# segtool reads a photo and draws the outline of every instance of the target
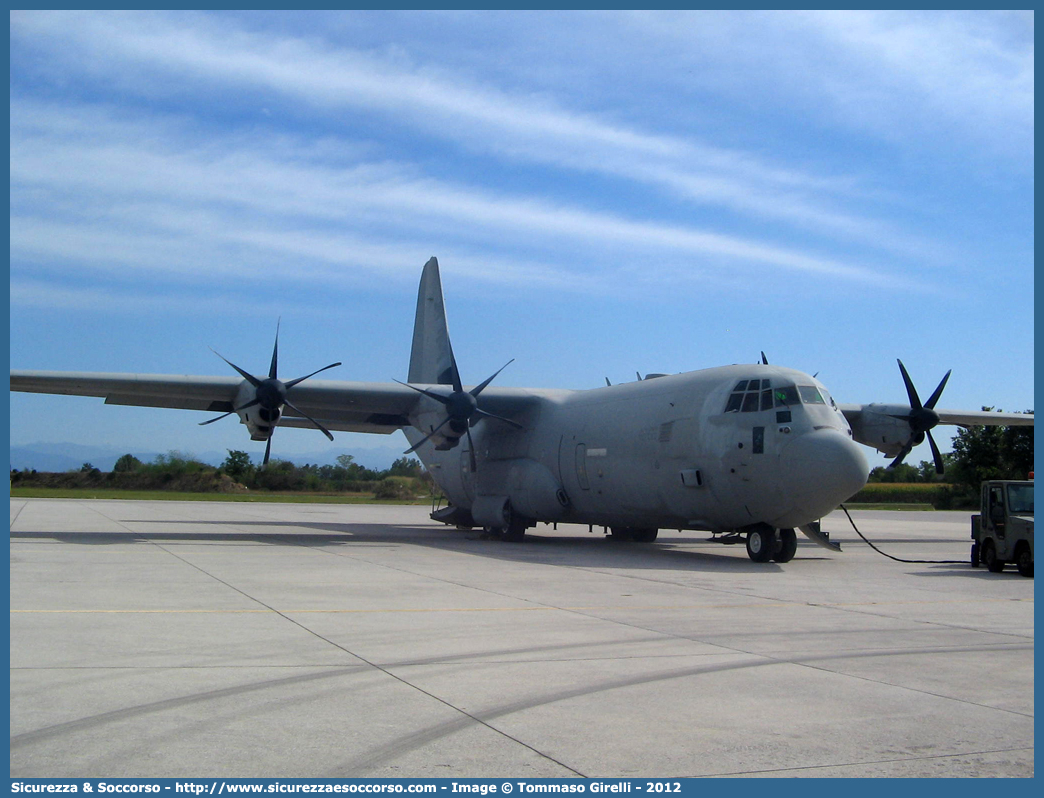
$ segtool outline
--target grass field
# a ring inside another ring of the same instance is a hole
[[[193,492],[104,489],[86,488],[12,488],[10,492],[11,498],[102,499],[150,501],[158,500],[185,501],[263,502],[302,503],[425,505],[431,503],[431,497],[420,497],[412,500],[400,499],[376,499],[372,493],[343,493],[331,494],[300,492],[263,492],[241,493]]]
[[[10,492],[11,498],[46,498],[193,501],[365,504],[404,504],[423,505],[431,503],[431,497],[426,496],[413,499],[376,499],[372,493],[275,492],[257,491],[246,493],[188,492],[157,490],[129,490],[97,488],[54,488],[12,487]],[[845,504],[855,509],[930,511],[940,506],[941,491],[949,490],[949,486],[927,483],[871,483]]]

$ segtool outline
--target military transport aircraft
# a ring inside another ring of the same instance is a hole
[[[902,362],[898,363],[910,404],[839,405],[813,375],[767,363],[727,366],[671,375],[650,375],[633,382],[580,391],[489,387],[499,371],[473,387],[464,387],[450,344],[437,259],[432,257],[422,272],[407,383],[368,383],[310,379],[335,364],[286,383],[277,378],[278,329],[268,377],[258,377],[225,360],[240,376],[218,377],[28,371],[11,371],[11,390],[104,397],[107,404],[179,408],[223,413],[203,425],[236,413],[254,440],[266,441],[266,464],[276,426],[316,427],[332,440],[331,430],[388,434],[400,428],[450,502],[431,517],[462,528],[481,527],[516,542],[537,522],[604,525],[615,538],[652,542],[660,529],[708,530],[725,543],[744,540],[751,560],[787,562],[796,554],[796,528],[827,549],[840,550],[821,530],[817,521],[863,487],[869,474],[861,443],[901,460],[927,436],[939,471],[943,462],[930,430],[938,424],[1033,425],[1033,415],[936,409],[949,373],[923,404]]]

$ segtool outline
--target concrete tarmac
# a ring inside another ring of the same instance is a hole
[[[1033,776],[1033,579],[969,567],[969,513],[853,512],[862,532],[888,552],[907,559],[960,560],[961,564],[904,564],[887,560],[858,539],[842,513],[822,523],[845,552],[830,554],[799,535],[798,556],[786,565],[751,563],[742,547],[710,543],[706,533],[663,531],[655,544],[618,543],[580,526],[538,527],[517,545],[431,523],[425,507],[11,499],[11,776],[16,777],[680,777]]]

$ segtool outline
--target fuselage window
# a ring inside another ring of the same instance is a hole
[[[799,386],[798,388],[802,401],[806,404],[825,404],[825,401],[819,391],[815,386]]]
[[[746,393],[745,395],[742,412],[751,412],[759,410],[759,393],[755,392]]]

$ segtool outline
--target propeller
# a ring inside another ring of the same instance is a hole
[[[278,321],[276,335],[268,377],[263,379],[249,373],[230,361],[213,349],[214,353],[228,364],[255,388],[254,398],[220,416],[200,423],[206,425],[254,406],[259,406],[261,419],[274,428],[269,434],[262,466],[267,465],[270,459],[272,434],[285,406],[309,421],[333,442],[333,436],[323,425],[288,400],[288,393],[292,388],[307,379],[321,372],[341,365],[341,362],[336,362],[303,376],[285,383],[277,378],[279,325]]]
[[[523,429],[522,425],[510,419],[485,411],[478,407],[477,398],[481,393],[503,369],[513,361],[511,360],[492,375],[469,391],[464,392],[454,355],[450,346],[451,374],[453,391],[448,395],[441,394],[396,380],[401,384],[438,402],[446,408],[446,418],[433,428],[430,433],[403,454],[411,454],[435,435],[446,425],[458,436],[466,434],[468,439],[471,471],[476,472],[477,466],[474,445],[470,430],[471,425],[480,418],[492,418],[508,424],[518,429]]]
[[[953,370],[947,372],[926,403],[922,404],[915,387],[906,369],[901,360],[897,360],[906,388],[911,408],[909,413],[904,415],[892,415],[893,418],[905,420],[909,425],[913,434],[889,468],[899,465],[910,452],[914,446],[920,444],[927,437],[932,451],[937,473],[941,475],[944,471],[942,456],[930,432],[939,422],[939,417],[934,409]]]

